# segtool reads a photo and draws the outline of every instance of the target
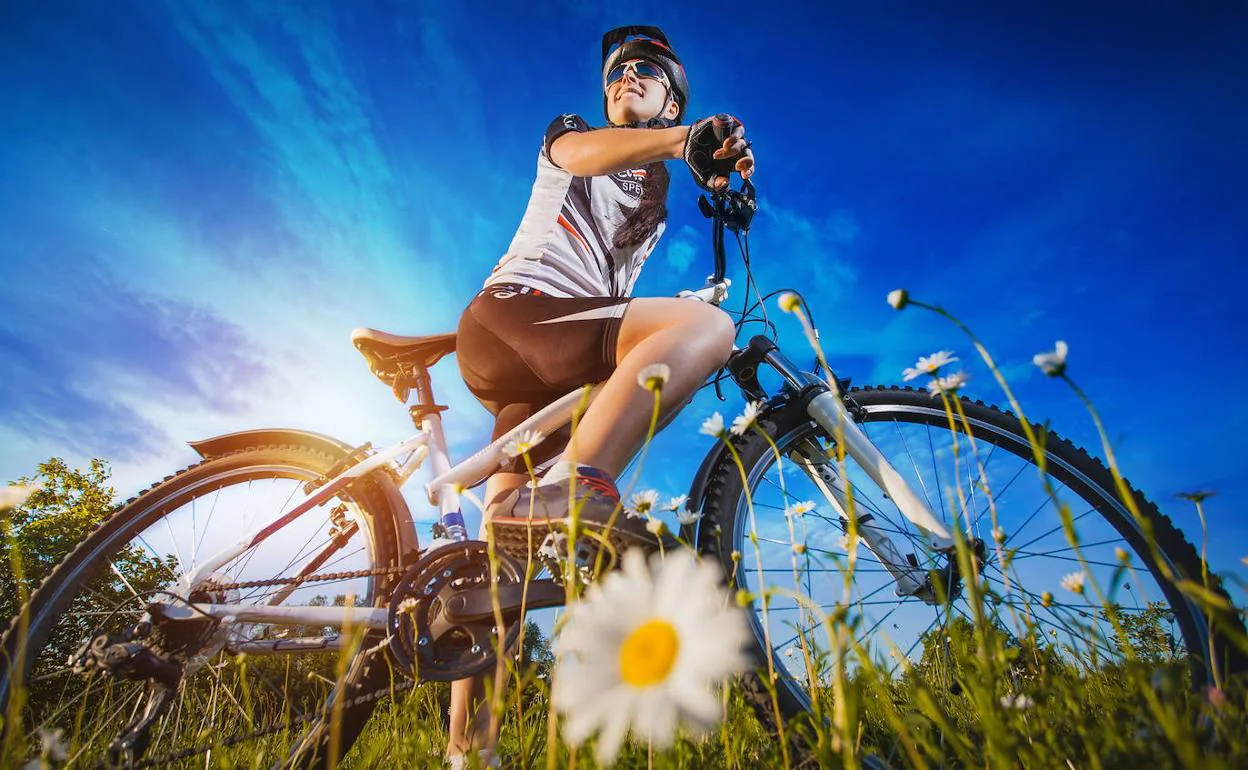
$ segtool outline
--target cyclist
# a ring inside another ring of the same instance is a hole
[[[698,184],[708,190],[724,187],[732,170],[747,178],[754,172],[754,159],[740,122],[724,114],[681,126],[690,91],[684,69],[663,33],[657,27],[635,26],[614,29],[603,36],[603,89],[607,127],[593,129],[580,115],[562,114],[549,125],[537,161],[537,175],[527,208],[511,245],[462,316],[457,333],[457,356],[464,382],[495,417],[494,438],[504,435],[545,405],[586,383],[604,383],[580,422],[571,446],[567,434],[549,437],[530,454],[534,463],[553,463],[534,489],[522,457],[494,475],[486,486],[487,516],[498,527],[529,524],[529,514],[548,519],[566,518],[571,486],[584,522],[605,524],[621,502],[614,480],[646,438],[654,397],[638,386],[638,374],[650,364],[667,363],[671,373],[661,392],[661,416],[670,418],[708,377],[726,362],[735,337],[731,319],[713,304],[673,298],[631,298],[631,291],[641,269],[663,232],[669,176],[663,161],[683,158]],[[453,766],[463,766],[465,750],[477,749],[488,761],[497,738],[497,724],[483,700],[484,678],[453,683],[448,758]],[[642,522],[616,514],[615,526],[637,530]]]

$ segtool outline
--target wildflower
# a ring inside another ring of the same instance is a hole
[[[683,508],[688,498],[687,495],[680,495],[669,499],[667,503],[660,507],[664,510],[676,512]]]
[[[720,437],[724,435],[724,423],[723,418],[719,412],[714,412],[711,417],[705,420],[700,428],[700,432],[707,435],[715,437]]]
[[[903,372],[903,379],[908,382],[924,374],[935,376],[942,367],[959,360],[951,351],[941,350],[929,356],[920,357],[913,368],[906,368]]]
[[[683,509],[675,512],[678,523],[682,526],[691,526],[700,520],[704,515],[700,512]]]
[[[64,740],[64,731],[59,728],[51,730],[40,727],[38,733],[40,744],[39,755],[22,766],[24,770],[39,770],[46,767],[53,767],[55,763],[64,762],[68,757],[68,747]]]
[[[727,605],[717,570],[710,562],[698,562],[684,552],[647,560],[638,548],[624,553],[622,568],[589,587],[584,598],[567,609],[566,624],[554,643],[558,661],[552,693],[556,708],[565,716],[567,740],[576,746],[597,732],[597,760],[604,765],[613,761],[627,732],[661,749],[671,745],[678,727],[704,733],[723,716],[716,686],[748,665],[742,650],[751,636],[741,611]]]
[[[807,548],[805,544],[798,543],[792,546],[793,552],[798,555],[802,555],[806,553]]]
[[[785,655],[788,657],[793,657],[795,653],[794,654],[794,649],[790,647],[790,648],[785,651]]]
[[[0,487],[0,511],[3,511],[21,506],[34,493],[42,489],[41,485],[13,485],[9,486]]]
[[[907,290],[903,289],[897,289],[890,292],[887,296],[888,304],[896,310],[902,310],[908,305],[909,299]]]
[[[650,513],[658,503],[659,493],[655,490],[646,490],[633,495],[626,509],[626,515],[632,518],[639,518],[648,517]]]
[[[1115,550],[1115,556],[1119,562],[1126,563],[1130,561],[1130,555],[1128,551],[1118,546]]]
[[[545,438],[540,432],[534,431],[524,431],[504,444],[503,451],[507,456],[513,458],[528,454],[534,447],[542,442]]]
[[[537,552],[537,556],[554,560],[559,560],[566,552],[566,535],[561,532],[548,532],[541,546]]]
[[[964,386],[969,379],[969,375],[964,372],[957,372],[946,376],[935,378],[926,385],[931,394],[947,393],[952,394]]]
[[[397,612],[401,614],[406,613],[414,612],[418,605],[418,599],[411,597],[409,597],[402,600],[397,607]]]
[[[734,435],[742,435],[756,420],[763,407],[763,401],[748,402],[745,407],[742,414],[733,419],[730,431]]]
[[[1066,342],[1060,340],[1055,343],[1055,351],[1036,354],[1033,358],[1033,362],[1047,375],[1053,377],[1062,376],[1065,372],[1068,347]]]
[[[1002,707],[1007,709],[1022,710],[1030,708],[1035,705],[1034,700],[1025,694],[1017,694],[1012,696],[1007,694],[1000,698],[1000,703]]]
[[[653,518],[649,518],[646,522],[645,526],[648,532],[649,532],[656,537],[660,537],[668,530],[665,524],[661,519]]]
[[[1194,503],[1200,503],[1217,493],[1207,490],[1195,490],[1193,491],[1178,493],[1179,497]],[[1,508],[3,503],[0,503]]]
[[[792,292],[785,292],[780,295],[778,299],[778,304],[781,309],[786,312],[791,313],[795,312],[800,306],[801,301],[799,296]]]
[[[1085,589],[1085,574],[1082,572],[1074,572],[1066,575],[1061,579],[1060,584],[1065,589],[1077,594],[1082,594]]]
[[[790,506],[786,506],[785,515],[791,517],[798,516],[802,516],[815,509],[815,504],[811,501],[802,501],[794,504]]]
[[[660,391],[670,378],[671,372],[670,367],[663,363],[654,363],[643,368],[638,374],[638,384],[644,389],[653,392]]]
[[[1053,595],[1048,591],[1044,591],[1041,595],[1041,603],[1043,607],[1047,608],[1051,606],[1053,599]]]
[[[738,550],[734,550],[731,554],[731,560],[735,563],[739,563],[742,558],[742,553]],[[1248,558],[1243,559],[1247,565],[1248,563]]]
[[[1006,539],[1006,533],[1002,527],[993,527],[992,536],[995,542],[1002,545]]]

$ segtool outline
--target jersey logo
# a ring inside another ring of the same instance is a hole
[[[642,194],[643,184],[647,174],[646,169],[642,168],[621,171],[611,175],[612,179],[620,189],[630,196],[639,198]]]

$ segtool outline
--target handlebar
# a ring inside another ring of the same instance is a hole
[[[740,190],[733,190],[728,185],[721,191],[713,192],[709,200],[706,195],[699,196],[699,207],[705,217],[713,220],[713,237],[714,273],[708,280],[708,285],[723,284],[726,268],[726,256],[724,250],[724,229],[730,230],[734,233],[748,233],[752,219],[757,210],[756,191],[752,182],[744,180]]]

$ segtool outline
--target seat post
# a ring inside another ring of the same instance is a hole
[[[421,429],[425,417],[445,411],[447,407],[443,405],[439,405],[434,401],[430,376],[426,367],[414,365],[408,375],[408,380],[416,394],[416,403],[409,406],[409,414],[416,428]]]

